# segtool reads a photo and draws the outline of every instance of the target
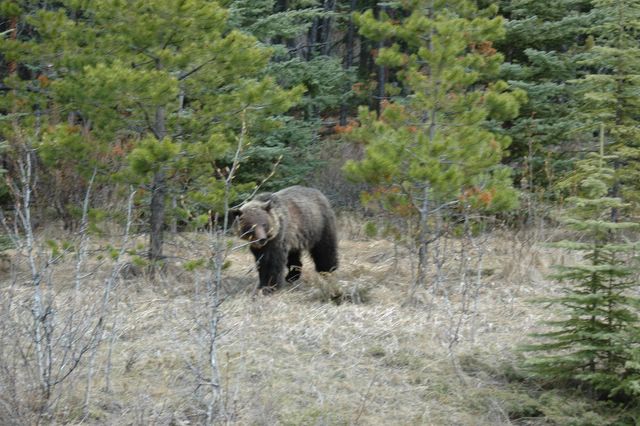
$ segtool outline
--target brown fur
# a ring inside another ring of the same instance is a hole
[[[303,251],[309,251],[318,272],[331,272],[338,267],[337,250],[337,235],[335,215],[326,197],[316,189],[299,186],[293,186],[274,193],[260,194],[237,210],[231,211],[236,220],[239,237],[251,242],[250,248],[256,260],[260,279],[259,288],[281,287],[285,281],[294,281],[300,278],[301,256]]]

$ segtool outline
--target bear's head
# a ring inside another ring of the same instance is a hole
[[[263,247],[276,236],[279,230],[279,223],[273,212],[274,201],[270,199],[265,201],[261,200],[254,200],[247,203],[241,207],[230,211],[231,217],[235,220],[237,232],[240,238],[250,242],[252,247],[258,249]]]

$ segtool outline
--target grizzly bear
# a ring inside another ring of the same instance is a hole
[[[282,287],[286,281],[292,282],[300,278],[302,265],[301,258],[303,250],[308,250],[315,264],[316,272],[331,272],[338,267],[336,220],[335,215],[326,197],[316,189],[299,186],[292,186],[274,193],[262,193],[239,208],[231,211],[232,218],[236,220],[236,229],[241,238],[250,242],[250,249],[255,258],[259,275],[259,288],[267,290]]]

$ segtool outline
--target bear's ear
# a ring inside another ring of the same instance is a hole
[[[242,213],[241,209],[237,208],[233,208],[228,211],[228,215],[230,223],[233,223],[237,218],[238,217],[242,215]]]
[[[278,201],[277,197],[273,196],[271,196],[268,198],[263,200],[262,208],[267,212],[269,212],[275,207],[278,205]]]

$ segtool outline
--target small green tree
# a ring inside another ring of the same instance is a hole
[[[418,268],[415,286],[422,286],[425,282],[428,245],[439,234],[431,227],[434,216],[466,210],[470,207],[498,210],[507,209],[517,204],[516,195],[511,186],[509,169],[499,165],[502,155],[510,140],[490,130],[491,119],[502,121],[516,116],[524,93],[510,91],[508,85],[495,79],[503,58],[492,46],[492,41],[504,35],[503,20],[495,16],[496,9],[478,10],[471,1],[424,1],[404,2],[403,7],[393,13],[399,20],[382,11],[377,19],[371,10],[356,16],[362,34],[374,40],[387,40],[391,45],[378,51],[377,63],[396,70],[401,87],[386,86],[392,102],[383,103],[380,117],[364,108],[360,112],[360,125],[351,135],[366,144],[363,160],[347,162],[346,171],[352,179],[370,184],[374,189],[370,195],[378,199],[386,210],[415,219],[415,235],[411,235],[418,247]]]
[[[603,141],[600,153],[592,153],[577,164],[576,173],[563,184],[574,186],[574,180],[579,180],[579,195],[567,199],[571,206],[563,220],[568,228],[576,232],[577,239],[558,242],[553,246],[582,254],[584,262],[576,265],[556,266],[557,272],[551,277],[564,284],[561,295],[549,297],[540,301],[560,308],[561,318],[547,322],[552,330],[534,335],[544,341],[524,348],[538,354],[527,360],[530,366],[538,375],[555,380],[578,380],[610,396],[620,394],[636,398],[640,396],[640,365],[637,361],[640,348],[640,324],[638,314],[640,299],[629,290],[636,287],[637,268],[632,262],[639,245],[626,242],[623,233],[640,228],[637,223],[611,221],[611,211],[626,207],[620,198],[608,196],[616,173],[607,163],[616,159],[605,155]]]

